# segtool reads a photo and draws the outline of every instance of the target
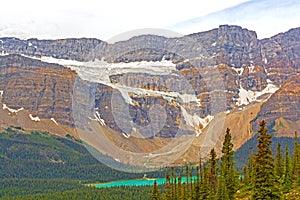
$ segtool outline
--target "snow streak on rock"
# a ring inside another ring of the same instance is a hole
[[[41,119],[37,116],[35,117],[34,118],[32,114],[29,114],[29,116],[32,121],[39,122],[40,120]]]
[[[266,101],[272,94],[276,92],[279,88],[274,85],[270,80],[267,80],[268,84],[266,88],[265,88],[261,91],[253,91],[244,89],[240,84],[239,94],[239,98],[237,100],[236,104],[237,106],[246,105],[250,104],[251,102],[258,101]],[[258,98],[265,94],[270,94],[267,98],[262,100]]]

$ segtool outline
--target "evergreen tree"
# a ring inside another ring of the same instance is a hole
[[[186,182],[185,183],[185,188],[186,194],[185,192],[185,197],[187,200],[190,196],[189,181],[189,170],[188,166],[186,166],[185,171]]]
[[[199,167],[202,165],[199,163],[199,166],[196,166],[196,178],[194,180],[193,199],[200,199],[200,171]]]
[[[254,156],[252,152],[253,148],[251,146],[249,149],[249,154],[248,161],[247,165],[248,163],[248,174],[250,185],[250,187],[252,187],[253,179],[253,164]]]
[[[171,198],[174,199],[175,199],[175,195],[176,191],[175,193],[176,183],[176,179],[174,169],[174,167],[171,167]]]
[[[203,171],[201,175],[201,180],[200,195],[200,199],[209,199],[210,192],[209,183],[209,177],[208,175],[209,173],[207,168],[204,164],[203,169]]]
[[[216,153],[214,149],[214,148],[210,151],[209,168],[209,179],[210,195],[211,197],[216,195],[217,190],[217,164]]]
[[[283,169],[283,165],[282,156],[281,149],[281,145],[279,142],[276,150],[275,164],[274,168],[275,166],[275,174],[279,177],[277,178],[281,178],[283,175],[284,170]]]
[[[253,165],[253,191],[252,198],[255,199],[280,199],[277,188],[275,187],[275,183],[274,166],[273,161],[272,152],[270,147],[272,142],[271,139],[271,135],[267,134],[268,130],[265,126],[267,125],[264,120],[260,122],[260,126],[257,146],[258,150],[254,156]]]
[[[243,171],[243,176],[244,174],[243,181],[244,184],[248,184],[249,182],[249,178],[248,167],[246,166],[244,166]]]
[[[219,200],[229,200],[233,198],[229,196],[229,193],[226,186],[226,182],[223,176],[220,176],[218,179],[218,186],[216,199]]]
[[[284,191],[288,191],[291,188],[292,184],[292,180],[290,170],[290,164],[289,160],[290,160],[289,152],[288,143],[286,143],[285,156],[285,163],[284,180],[283,185]]]
[[[167,172],[166,177],[165,187],[164,196],[166,200],[172,199],[171,198],[171,179],[169,174]]]
[[[294,139],[294,146],[293,159],[292,176],[293,180],[297,180],[297,178],[300,182],[299,172],[300,168],[299,164],[300,166],[300,146],[298,142],[297,132],[295,132]]]
[[[182,183],[181,185],[182,180],[182,176],[180,175],[179,174],[178,181],[177,192],[178,194],[177,195],[179,199],[183,199],[182,190]]]
[[[224,187],[226,187],[226,191],[228,191],[229,197],[232,198],[234,193],[236,192],[236,190],[238,182],[237,183],[238,177],[237,179],[236,173],[234,169],[234,157],[233,145],[231,141],[231,138],[230,129],[227,128],[223,144],[222,150],[223,156],[222,154],[221,160],[220,175],[224,181]]]
[[[156,180],[154,180],[153,191],[151,197],[152,200],[159,200],[159,190],[157,185]]]

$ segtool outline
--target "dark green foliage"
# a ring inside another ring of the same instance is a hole
[[[235,168],[240,171],[242,171],[244,166],[248,164],[248,160],[250,155],[252,155],[257,152],[257,134],[256,134],[238,149],[235,152],[234,156],[235,164]],[[272,137],[271,140],[272,141],[271,148],[272,152],[274,153],[273,156],[276,156],[276,150],[278,146],[278,143],[284,144],[288,143],[289,148],[290,152],[289,151],[290,155],[292,155],[295,149],[294,146],[294,139],[290,137]],[[284,155],[284,148],[281,148],[281,154]],[[300,141],[300,137],[296,140],[299,142]]]
[[[9,128],[4,132],[0,134],[0,197],[7,196],[26,196],[34,194],[41,194],[45,195],[49,193],[62,192],[71,190],[85,188],[83,185],[85,183],[110,181],[122,179],[142,178],[144,174],[121,172],[110,168],[102,164],[91,155],[82,144],[72,139],[58,137],[45,133],[34,131],[30,134],[17,130],[19,129]],[[148,173],[148,177],[159,177],[166,172],[163,170],[158,172]],[[146,196],[150,199],[151,192]]]
[[[156,180],[154,180],[153,191],[152,192],[151,199],[154,200],[159,200],[160,192],[159,194],[159,189],[157,185]]]
[[[296,181],[297,184],[300,185],[300,147],[298,139],[297,132],[295,132],[294,139],[294,149],[293,154],[292,171],[292,177],[294,181]]]
[[[55,179],[54,179],[0,179],[0,183],[1,187],[0,192],[0,199],[1,197],[10,196],[8,197],[17,196],[25,196],[30,194],[47,193],[57,192],[61,192],[74,189],[78,189],[85,188],[78,180]]]
[[[226,132],[224,142],[223,141],[222,153],[220,171],[220,179],[222,179],[221,183],[224,188],[221,189],[222,192],[228,192],[227,196],[228,195],[231,199],[232,198],[237,189],[237,182],[238,178],[236,174],[234,167],[234,157],[233,145],[231,139],[230,129],[227,129]]]
[[[54,191],[49,193],[30,195],[22,196],[8,197],[4,197],[3,200],[39,200],[37,199],[46,200],[54,200],[52,199],[59,200],[100,200],[150,200],[151,191],[151,187],[126,187],[106,188],[98,189],[90,187],[81,188],[59,192]]]
[[[283,171],[283,167],[282,154],[281,145],[279,142],[276,150],[275,163],[275,173],[279,180],[280,179],[281,179],[283,175],[284,169]]]
[[[228,200],[232,199],[232,197],[230,198],[228,189],[227,188],[227,184],[223,176],[220,176],[218,179],[218,186],[216,199],[219,200]]]
[[[243,173],[243,177],[242,181],[245,185],[249,183],[249,176],[248,167],[246,166],[244,166]]]
[[[292,185],[292,181],[290,167],[290,158],[289,153],[288,144],[286,144],[285,155],[285,161],[284,176],[283,187],[284,191],[288,191],[291,187]]]
[[[0,134],[0,179],[15,178],[26,179],[24,178],[35,179],[67,179],[80,180],[83,182],[104,182],[122,179],[130,179],[143,177],[143,174],[121,172],[108,167],[97,160],[90,154],[82,144],[65,138],[58,137],[45,133],[35,131],[30,134],[19,133],[19,132],[10,128],[5,132]],[[166,171],[157,171],[159,172],[149,173],[147,177],[163,177]]]
[[[300,188],[296,184],[292,182],[291,173],[291,163],[296,165],[299,160],[291,162],[291,158],[289,155],[290,151],[289,147],[291,143],[291,138],[286,138],[275,140],[277,145],[275,161],[273,156],[271,147],[272,143],[272,135],[269,134],[264,121],[261,121],[256,150],[248,146],[250,154],[247,162],[246,160],[243,170],[243,175],[238,177],[234,167],[234,156],[233,147],[231,140],[230,130],[227,128],[223,145],[219,168],[215,150],[211,149],[207,163],[202,166],[201,157],[199,164],[196,168],[196,179],[192,180],[188,180],[185,184],[179,186],[178,183],[170,181],[165,185],[165,189],[163,193],[163,199],[171,200],[176,199],[198,200],[207,199],[217,200],[238,199],[263,199],[267,200],[286,199],[298,199]],[[281,145],[279,141],[288,141],[285,151],[285,162],[283,162]],[[186,176],[191,178],[190,169],[186,167],[185,172]],[[295,151],[300,151],[297,137],[295,144]],[[175,188],[175,193],[180,195],[172,197],[172,188]],[[294,167],[297,175],[298,167]],[[176,177],[173,172],[171,177]],[[277,179],[282,176],[281,180]]]
[[[267,130],[265,121],[261,121],[260,126],[258,140],[258,146],[257,144],[258,152],[254,155],[253,166],[253,193],[252,198],[255,199],[271,199],[269,200],[279,199],[278,191],[275,185],[276,181],[274,171],[274,166],[273,161],[272,152],[270,147],[272,142],[271,139],[272,136],[269,134],[267,134]]]
[[[170,175],[166,175],[167,180],[164,186],[142,187],[128,187],[106,188],[97,189],[92,187],[87,187],[83,183],[115,180],[122,179],[141,178],[144,174],[132,174],[117,171],[107,167],[93,158],[80,141],[76,141],[70,136],[66,139],[35,131],[30,134],[24,134],[24,130],[17,128],[10,128],[4,133],[0,133],[0,198],[7,199],[101,199],[108,200],[147,199],[174,199],[183,200],[212,199],[232,199],[236,198],[247,199],[251,196],[255,199],[279,199],[278,187],[282,190],[284,199],[299,199],[299,189],[296,185],[299,178],[300,149],[297,136],[294,141],[290,138],[273,139],[268,133],[262,122],[259,132],[257,150],[253,149],[254,154],[249,159],[244,168],[241,184],[239,186],[237,174],[233,167],[234,162],[230,131],[226,131],[219,168],[216,153],[213,148],[209,155],[208,163],[202,166],[202,162],[200,157],[199,166],[182,168],[176,167],[170,170]],[[285,151],[285,162],[282,161],[282,151],[278,142],[288,141]],[[148,177],[161,177],[161,174],[166,174],[166,169],[152,173],[147,173]],[[274,163],[271,147],[272,139],[277,146]],[[282,180],[277,182],[275,178],[279,176],[281,167]],[[181,182],[181,174],[185,174],[187,178],[185,182]],[[289,156],[292,150],[293,156]],[[237,193],[233,194],[238,189]]]
[[[204,166],[203,169],[203,174],[200,176],[203,177],[203,180],[201,184],[202,187],[200,189],[200,196],[201,198],[199,199],[209,199],[210,193],[209,183],[208,170],[206,166]]]
[[[214,149],[213,148],[210,152],[210,157],[208,162],[209,164],[209,172],[208,176],[209,180],[209,186],[210,196],[214,196],[216,194],[217,190],[217,162],[216,153]]]

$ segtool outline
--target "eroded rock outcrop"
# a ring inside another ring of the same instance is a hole
[[[80,113],[74,113],[74,104],[84,111],[87,116],[94,118],[94,111],[99,111],[103,120],[109,128],[121,132],[120,128],[114,119],[111,102],[112,94],[116,94],[128,104],[129,112],[132,122],[142,126],[147,126],[151,121],[148,113],[152,105],[157,104],[168,110],[165,124],[157,136],[172,137],[182,128],[191,131],[196,131],[198,125],[193,125],[194,129],[187,129],[188,118],[199,117],[203,118],[221,112],[228,112],[240,109],[256,101],[257,93],[261,92],[272,83],[276,87],[282,87],[264,103],[256,119],[252,124],[264,118],[271,123],[280,116],[289,120],[299,120],[299,93],[300,51],[300,27],[270,38],[258,40],[255,32],[236,26],[223,25],[218,28],[177,38],[168,38],[152,35],[146,35],[134,37],[128,40],[111,44],[95,39],[84,39],[39,40],[35,39],[23,40],[15,38],[0,38],[0,55],[13,54],[17,55],[0,56],[1,76],[0,90],[3,91],[2,101],[10,107],[16,109],[23,107],[35,116],[43,118],[54,118],[60,123],[71,127],[75,126],[72,118],[74,114],[85,123],[89,122],[82,119]],[[115,63],[121,62],[126,63],[145,61],[172,61],[175,66],[173,71],[168,75],[128,72],[117,73],[109,77],[110,83],[91,83],[87,80],[76,79],[76,73],[62,66],[43,62],[21,56],[38,57],[45,56],[60,59],[82,61],[82,66],[77,66],[78,70],[86,70],[84,61],[92,61],[97,59]],[[77,98],[78,102],[74,102],[74,89],[78,91],[87,87],[84,96]],[[178,92],[178,97],[163,94],[154,92]],[[148,95],[134,90],[136,88],[152,91]],[[111,85],[119,85],[133,89],[129,92],[122,90],[116,86]],[[186,95],[194,101],[184,101],[184,97],[179,95]],[[261,95],[261,99],[266,100],[271,93]],[[129,99],[124,99],[125,92]],[[184,115],[184,110],[191,115]],[[187,85],[182,84],[185,80]]]
[[[23,108],[29,111],[32,115],[41,118],[46,118],[48,119],[53,118],[60,123],[72,127],[74,126],[72,112],[72,101],[73,85],[76,72],[62,66],[41,62],[41,61],[28,58],[17,55],[10,55],[8,56],[0,56],[0,88],[3,92],[2,97],[2,103],[13,109],[18,109]]]

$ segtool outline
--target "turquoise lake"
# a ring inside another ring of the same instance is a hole
[[[110,182],[98,184],[97,183],[96,188],[104,188],[111,187],[128,186],[147,186],[145,185],[152,186],[154,183],[154,179],[134,179],[130,180],[123,180]],[[155,179],[158,185],[164,184],[166,180],[165,178],[157,178]],[[186,177],[182,177],[182,182],[184,182],[186,181]]]

